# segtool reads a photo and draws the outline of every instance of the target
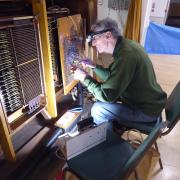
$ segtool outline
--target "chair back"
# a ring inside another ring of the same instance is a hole
[[[124,180],[128,179],[129,175],[133,172],[138,164],[144,156],[146,153],[156,141],[157,139],[161,134],[161,129],[163,128],[164,124],[162,121],[158,126],[154,127],[150,134],[147,137],[143,142],[134,152],[129,159],[125,164],[121,170],[121,171],[116,179],[120,180]]]
[[[173,128],[179,120],[180,118],[180,81],[179,81],[168,98],[165,108],[165,112],[166,116],[167,126],[168,130],[162,133],[162,135],[165,135],[169,133]]]

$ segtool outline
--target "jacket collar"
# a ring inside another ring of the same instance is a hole
[[[119,36],[116,43],[115,48],[114,48],[112,56],[114,57],[116,53],[117,48],[119,45],[120,44],[121,44],[123,37],[121,36]]]

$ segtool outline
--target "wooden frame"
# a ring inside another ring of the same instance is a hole
[[[45,0],[40,0],[42,1],[36,0],[32,0],[33,10],[34,15],[38,15],[39,26],[41,38],[42,55],[43,61],[43,66],[45,78],[45,87],[47,98],[47,110],[51,117],[56,117],[57,115],[56,98],[54,86],[53,76],[53,72],[51,58],[50,45],[49,41],[48,26],[47,17],[46,4]]]
[[[0,102],[0,140],[1,144],[4,154],[8,160],[13,161],[17,160],[16,159],[16,157],[12,142],[8,127],[6,119],[6,117],[5,113],[3,109],[3,105],[1,104],[1,100]]]
[[[75,56],[78,54],[78,56],[82,56],[80,55],[84,54],[83,49],[83,33],[81,28],[82,26],[82,20],[81,15],[77,14],[78,15],[69,16],[61,18],[58,19],[58,31],[59,41],[60,53],[62,76],[63,80],[64,92],[65,95],[69,93],[72,89],[78,82],[77,80],[74,80],[73,75],[71,71],[71,64],[73,64],[74,63],[70,61],[74,58],[72,57],[69,61],[69,57],[66,55],[70,53],[69,49],[67,54],[67,52],[64,52],[70,47],[70,43],[78,46],[74,46],[75,50],[79,52]],[[74,37],[73,33],[76,33],[75,37],[79,38],[78,40],[82,39],[80,40],[82,41],[78,43],[72,40],[73,36]],[[77,58],[76,60],[78,61],[79,59]],[[71,78],[71,80],[68,79]],[[66,41],[66,46],[65,44]],[[76,43],[78,44],[73,44]]]

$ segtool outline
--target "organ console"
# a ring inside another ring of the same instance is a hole
[[[16,160],[14,145],[12,142],[12,137],[32,120],[38,114],[45,110],[51,117],[58,117],[56,104],[58,103],[56,98],[57,94],[61,96],[68,94],[74,87],[78,83],[73,78],[70,66],[74,64],[78,65],[79,60],[82,58],[87,50],[85,44],[85,36],[88,31],[90,26],[96,19],[96,0],[58,1],[42,0],[33,0],[19,1],[8,0],[0,2],[0,133],[1,131],[0,143],[2,151],[8,160]]]

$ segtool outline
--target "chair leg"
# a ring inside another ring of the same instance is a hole
[[[137,180],[139,180],[138,174],[136,169],[134,170],[135,178]]]
[[[161,160],[161,156],[160,155],[159,160],[160,169],[163,169],[163,165]],[[160,154],[159,149],[156,141],[154,144],[156,149],[159,154]]]

